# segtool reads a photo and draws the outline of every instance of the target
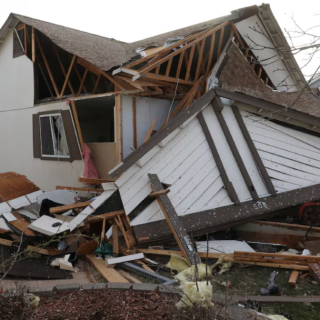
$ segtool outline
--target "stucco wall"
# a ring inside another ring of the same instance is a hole
[[[34,87],[33,86],[33,63],[25,56],[21,56],[17,58],[13,59],[13,31],[10,31],[5,40],[0,47],[0,111],[11,110],[16,109],[29,108],[33,106]]]

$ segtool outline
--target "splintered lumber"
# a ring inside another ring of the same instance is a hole
[[[136,278],[127,272],[123,270],[120,269],[118,270],[117,271],[130,282],[135,284],[139,283],[143,283]]]
[[[93,179],[89,178],[79,177],[78,180],[80,182],[92,184],[94,185],[95,184],[100,184],[108,182],[114,182],[114,180],[106,179]]]
[[[172,204],[170,200],[167,195],[168,194],[164,194],[157,197],[157,200],[162,211],[171,230],[174,235],[175,239],[177,242],[181,251],[184,255],[184,257],[188,259],[193,265],[198,264],[201,262],[199,257],[196,252],[192,248],[191,241],[183,225]],[[148,174],[149,178],[151,182],[151,187],[154,192],[164,191],[164,189],[157,175],[158,174]]]
[[[116,217],[125,213],[124,210],[120,210],[118,211],[110,212],[105,214],[93,216],[90,216],[86,221],[86,223],[92,223],[103,220],[104,219],[112,219]]]
[[[0,245],[11,246],[12,246],[13,242],[13,241],[8,240],[4,239],[1,239],[0,237]]]
[[[299,275],[299,271],[293,270],[295,271],[292,271],[290,278],[288,282],[289,285],[291,285],[295,286],[297,282]]]
[[[81,208],[89,206],[92,202],[93,201],[90,201],[86,202],[80,202],[69,205],[62,206],[50,208],[50,213],[53,214],[61,212],[66,211],[73,209]]]
[[[95,254],[90,254],[86,256],[87,259],[100,274],[101,276],[109,282],[114,282],[129,283],[129,281],[124,278],[120,273],[113,268],[108,268],[104,260],[102,259],[96,259],[94,255]]]

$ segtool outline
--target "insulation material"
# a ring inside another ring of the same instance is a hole
[[[84,168],[83,177],[86,178],[99,179],[99,177],[97,171],[93,162],[91,158],[91,153],[90,149],[86,143],[84,143],[84,150],[82,154],[82,155],[84,158]],[[83,183],[86,184],[91,184],[89,183]]]
[[[191,263],[189,261],[182,257],[175,254],[172,254],[170,258],[170,260],[166,266],[166,267],[179,272],[183,271],[191,267]]]
[[[195,269],[197,266],[197,281],[202,281],[206,280],[207,275],[209,280],[211,277],[212,279],[212,275],[210,267],[205,265],[206,264],[199,264],[196,266],[194,265],[182,271],[178,274],[175,277],[175,279],[181,282],[186,282],[195,281],[196,270]],[[206,274],[206,270],[207,268],[207,272]]]
[[[179,288],[184,294],[182,298],[176,305],[179,308],[183,308],[188,307],[193,305],[193,303],[197,304],[204,307],[211,307],[215,304],[212,303],[212,287],[210,282],[203,281],[198,283],[192,282],[185,282],[180,284]],[[199,292],[198,290],[197,288],[199,288]]]

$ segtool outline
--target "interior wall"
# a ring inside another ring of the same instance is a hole
[[[9,31],[5,40],[0,47],[0,96],[1,100],[0,107],[0,112],[3,111],[16,109],[29,108],[33,106],[34,94],[33,63],[25,55],[13,59],[13,31]]]
[[[14,110],[0,113],[0,143],[1,147],[0,158],[0,173],[11,171],[25,175],[41,189],[46,191],[54,190],[57,185],[72,186],[83,186],[77,181],[81,174],[83,169],[83,161],[73,161],[72,163],[64,161],[56,161],[36,159],[33,156],[33,130],[32,115],[39,112],[61,109],[62,110],[69,110],[69,105],[65,102],[53,102],[29,108],[23,108],[19,110]]]
[[[167,119],[171,104],[171,100],[158,99],[154,98],[142,97],[136,97],[136,116],[137,138],[137,146],[142,145],[149,130],[152,122],[155,117],[156,119],[155,124],[153,130],[158,130]],[[129,148],[133,146],[133,120],[132,97],[123,95],[122,100],[122,110],[123,132],[123,158],[129,155],[133,150]],[[178,105],[179,101],[175,101],[172,106],[172,111]]]
[[[84,142],[87,143],[110,142],[114,142],[114,118],[115,96],[108,96],[106,97],[80,100],[76,101],[76,106],[81,129],[82,134]]]

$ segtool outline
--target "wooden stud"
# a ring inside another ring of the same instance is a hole
[[[106,218],[103,218],[102,230],[101,235],[101,242],[104,241],[105,237],[105,232],[106,222]]]
[[[81,147],[81,150],[84,151],[84,142],[83,138],[80,124],[78,116],[76,107],[75,102],[74,100],[71,100],[71,105],[74,118],[77,130],[80,143]]]
[[[130,246],[130,247],[134,247],[136,244],[136,240],[132,229],[130,225],[130,221],[129,219],[126,215],[122,215],[117,218],[123,219],[122,220],[124,225],[126,229],[126,235],[128,239]]]
[[[44,53],[43,49],[40,42],[38,38],[38,36],[35,37],[36,41],[36,42],[40,50],[40,52],[46,67],[50,78],[55,91],[57,97],[59,97],[59,94],[58,89],[56,85],[55,81],[51,72],[51,70],[46,57]]]
[[[36,29],[32,28],[32,62],[35,63],[36,59],[36,55],[35,40],[35,30]]]
[[[258,75],[260,79],[262,72],[263,69],[261,65],[259,66],[259,70]]]
[[[89,224],[94,223],[100,221],[104,219],[109,220],[109,219],[113,219],[121,215],[125,214],[126,213],[122,210],[118,210],[120,211],[109,212],[109,213],[93,216],[87,217],[89,218],[85,221]]]
[[[172,204],[170,200],[167,195],[168,194],[164,194],[157,197],[158,203],[175,238],[181,251],[186,259],[188,259],[193,265],[198,264],[202,262],[196,252],[192,249],[191,245],[191,241],[183,225]],[[164,189],[157,175],[158,174],[147,174],[151,182],[151,187],[154,192],[158,192],[164,190]]]
[[[97,77],[97,79],[96,79],[92,93],[93,95],[97,90],[98,88],[98,93],[100,93],[100,89],[99,91],[98,86],[101,76],[101,75],[100,73]],[[89,74],[93,77],[92,73]]]
[[[201,43],[201,46],[199,52],[198,62],[196,71],[195,80],[197,80],[199,76],[201,64],[203,59],[203,54],[206,38],[204,38]]]
[[[265,80],[265,84],[268,85],[269,80],[268,75]]]
[[[81,84],[82,78],[80,74],[79,70],[76,63],[75,65],[74,63],[74,68],[76,72],[78,78]],[[86,94],[87,92],[87,90],[85,85],[83,85],[83,89]]]
[[[69,82],[69,78],[75,61],[76,57],[76,55],[73,55],[72,60],[70,64],[68,72],[65,78],[65,80],[60,94],[59,98],[62,98],[63,95],[68,82]]]
[[[185,81],[188,81],[189,79],[192,63],[195,49],[195,44],[191,47],[190,51],[190,55],[189,57],[188,66],[186,72]]]
[[[168,77],[170,72],[173,59],[173,57],[171,57],[168,62],[165,74],[166,77]]]
[[[60,65],[62,71],[65,77],[67,76],[65,69],[63,65],[60,57],[58,53],[57,49],[55,45],[53,45],[53,51],[54,51]],[[72,86],[70,81],[68,81],[68,85],[71,92],[74,97],[75,97],[75,93]]]
[[[214,111],[220,124],[222,130],[225,136],[234,157],[245,182],[250,193],[254,200],[258,200],[259,198],[252,181],[243,161],[236,145],[228,127],[222,114],[218,109],[218,105],[223,105],[221,101],[221,98],[217,97],[215,97],[212,103]]]
[[[240,129],[245,139],[253,157],[268,190],[272,196],[276,196],[277,194],[269,175],[266,169],[256,148],[253,142],[241,115],[239,110],[236,106],[232,105],[232,109]]]
[[[118,225],[123,236],[125,240],[127,248],[129,249],[131,247],[130,244],[130,243],[125,230],[123,224],[123,223],[120,217],[117,217],[114,219],[118,221]]]
[[[233,22],[230,22],[230,23],[235,34],[237,39],[239,42],[241,46],[241,48],[244,48],[245,46],[238,31]]]
[[[214,47],[216,32],[214,32],[211,37],[211,41],[209,55],[208,60],[209,58],[206,70],[206,76],[210,75],[209,74],[210,68],[212,63]]]
[[[184,57],[184,55],[185,51],[182,51],[182,53],[180,55],[178,64],[176,74],[176,78],[179,78],[181,70],[182,64]]]
[[[82,208],[89,206],[92,202],[90,201],[86,201],[88,202],[80,202],[68,205],[61,206],[55,207],[50,208],[49,210],[51,214],[54,214],[73,209]]]
[[[116,152],[116,164],[119,164],[121,161],[121,155],[120,136],[121,132],[120,127],[120,121],[119,116],[120,118],[120,113],[121,103],[119,94],[117,94],[115,98],[115,134]]]
[[[137,147],[137,121],[136,114],[137,116],[136,105],[136,97],[132,97],[132,104],[133,120],[133,146],[135,150]]]
[[[225,28],[222,28],[220,32],[219,42],[218,49],[218,60],[221,53],[223,41],[224,34]]]
[[[112,226],[113,230],[112,228],[112,236],[113,242],[112,240],[113,250],[113,254],[116,256],[120,255],[119,254],[119,243],[118,238],[119,240],[118,233],[118,227],[117,223],[114,223]]]
[[[157,118],[154,118],[152,123],[151,124],[145,139],[144,142],[144,143],[149,140],[149,139],[151,136],[154,126],[156,119]]]
[[[83,182],[91,184],[100,184],[110,182],[114,182],[114,180],[106,179],[97,179],[89,178],[79,177],[78,180],[79,182]]]
[[[80,86],[78,91],[77,96],[80,96],[82,89],[83,86],[88,72],[88,68],[87,70],[86,68],[82,78]]]
[[[156,191],[158,192],[152,192],[150,195],[149,193],[149,197],[156,197],[161,195],[168,194],[170,191],[170,189],[165,189],[167,190]]]

